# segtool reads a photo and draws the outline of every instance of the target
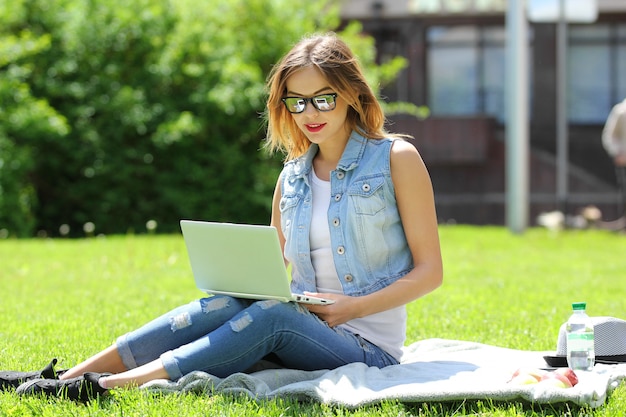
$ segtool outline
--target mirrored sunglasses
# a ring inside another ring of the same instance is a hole
[[[325,112],[334,110],[336,106],[336,101],[337,93],[331,93],[329,94],[324,94],[309,98],[299,97],[286,97],[281,99],[290,113],[302,113],[306,108],[307,103],[310,102],[318,111]]]

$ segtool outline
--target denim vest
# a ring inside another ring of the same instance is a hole
[[[399,216],[390,169],[390,152],[393,139],[369,140],[353,131],[335,171],[331,171],[331,201],[328,210],[328,221],[335,267],[345,295],[358,296],[370,294],[391,284],[409,272],[413,267],[413,261]],[[316,291],[315,272],[311,262],[309,236],[312,213],[312,198],[309,180],[313,159],[319,148],[313,143],[306,154],[285,164],[280,177],[281,195],[280,206],[282,231],[286,239],[285,248],[285,257],[292,265],[292,288],[293,292]]]

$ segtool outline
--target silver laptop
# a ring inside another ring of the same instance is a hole
[[[314,304],[333,304],[332,300],[300,294],[292,294],[290,288],[290,278],[286,269],[276,229],[271,226],[252,225],[181,220],[180,223],[196,285],[201,290],[208,293],[229,295],[240,298],[261,299],[274,299],[286,302],[291,301]]]

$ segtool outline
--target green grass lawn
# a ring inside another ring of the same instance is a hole
[[[555,350],[559,325],[569,317],[571,301],[587,301],[589,315],[626,317],[626,236],[602,231],[568,231],[555,235],[543,229],[531,229],[519,237],[500,227],[441,226],[440,231],[445,271],[444,285],[435,292],[409,306],[409,327],[407,343],[428,338],[462,339],[517,349],[538,350]],[[182,236],[113,236],[78,240],[0,240],[0,369],[39,369],[54,357],[60,358],[61,367],[69,367],[112,343],[117,336],[172,308],[203,295],[194,287]],[[355,410],[283,400],[258,402],[250,399],[225,396],[171,395],[162,396],[131,389],[115,391],[111,397],[83,405],[68,401],[18,397],[12,392],[0,393],[0,416],[44,415],[103,416],[108,415],[131,416],[261,415],[356,416],[520,416],[581,415],[622,417],[626,409],[626,383],[611,395],[605,406],[596,410],[572,409],[568,406],[542,407],[519,403],[494,404],[488,401],[473,401],[438,404],[410,404],[388,403]]]

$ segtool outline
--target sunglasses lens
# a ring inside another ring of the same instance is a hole
[[[290,97],[283,99],[283,100],[285,104],[288,111],[292,113],[299,113],[304,111],[306,105],[306,101],[305,100],[301,98]]]
[[[323,95],[313,97],[311,100],[315,107],[320,111],[329,111],[335,109],[335,96],[331,94]]]

